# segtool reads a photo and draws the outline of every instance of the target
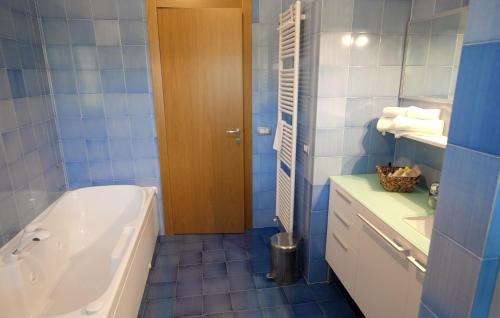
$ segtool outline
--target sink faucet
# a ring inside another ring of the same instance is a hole
[[[12,255],[16,255],[21,252],[29,245],[33,242],[37,242],[45,240],[50,237],[50,232],[39,227],[39,224],[33,224],[25,227],[16,248],[12,253]]]
[[[437,203],[439,192],[440,184],[438,183],[432,183],[429,189],[429,193],[428,202],[429,206],[435,209],[437,205]]]

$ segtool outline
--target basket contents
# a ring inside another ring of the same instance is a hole
[[[403,167],[381,166],[376,166],[377,173],[379,177],[380,183],[386,191],[395,192],[412,192],[416,187],[420,178],[421,172],[418,166],[416,165],[412,167]]]

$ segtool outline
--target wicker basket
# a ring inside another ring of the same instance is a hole
[[[402,167],[382,166],[376,166],[377,173],[380,181],[380,183],[385,190],[391,192],[413,192],[419,182],[420,176],[416,177],[389,176],[389,174],[397,170]]]

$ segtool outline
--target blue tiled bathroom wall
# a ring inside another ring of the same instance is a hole
[[[500,199],[498,195],[500,163],[500,129],[498,125],[500,97],[497,89],[500,85],[500,19],[500,2],[493,0],[471,0],[469,4],[469,13],[451,120],[448,145],[445,152],[441,182],[441,190],[431,244],[426,279],[423,292],[421,317],[425,313],[429,313],[436,317],[486,317],[489,312],[499,266],[500,249],[498,242],[500,235],[500,212],[498,208]]]
[[[403,54],[405,26],[410,16],[411,0],[368,0],[364,1],[334,0],[323,0],[321,18],[319,56],[319,69],[317,89],[317,109],[315,121],[315,143],[314,150],[311,154],[314,166],[312,175],[311,220],[309,237],[308,274],[309,281],[326,281],[328,267],[324,259],[329,188],[329,176],[336,175],[368,173],[373,172],[376,164],[393,161],[395,146],[394,138],[390,136],[384,137],[377,132],[375,125],[383,107],[398,105],[398,95]]]
[[[41,40],[41,36],[34,1],[28,0],[18,1],[0,1],[0,8],[0,247],[8,241],[65,191],[64,171],[62,167],[55,122]]]
[[[154,110],[151,91],[144,1],[124,0],[37,0],[39,13],[43,28],[45,46],[63,157],[69,189],[95,185],[132,184],[160,187],[160,182]]]
[[[281,8],[281,0],[270,1],[266,0],[253,0],[253,19],[252,23],[253,59],[252,69],[253,85],[252,99],[253,143],[253,226],[257,228],[276,225],[273,221],[275,214],[276,164],[276,152],[272,149],[277,117],[278,64],[278,46],[279,42],[278,23],[278,18]],[[259,135],[256,127],[271,127],[271,135]]]

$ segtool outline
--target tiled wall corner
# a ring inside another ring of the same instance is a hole
[[[273,143],[277,117],[278,64],[278,18],[281,8],[281,1],[271,1],[253,0],[253,21],[252,25],[253,35],[253,68],[252,73],[253,79],[252,108],[253,136],[252,134],[253,153],[253,226],[257,228],[269,226],[275,226],[273,219],[275,215],[276,162],[276,153],[272,147]],[[259,135],[256,127],[268,127],[272,129],[270,135]]]
[[[52,104],[41,42],[41,35],[34,1],[1,1],[0,6],[0,247],[9,240],[37,216],[66,189]]]

